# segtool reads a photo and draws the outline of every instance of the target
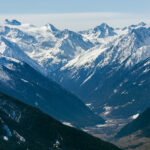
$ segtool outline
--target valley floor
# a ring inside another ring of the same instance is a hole
[[[149,150],[150,148],[150,140],[149,138],[143,137],[144,138],[138,137],[138,134],[140,133],[136,133],[130,136],[127,136],[123,138],[120,139],[120,140],[113,142],[115,144],[121,148],[125,150]]]
[[[126,125],[129,121],[130,120],[122,119],[111,119],[109,118],[108,120],[108,117],[105,124],[100,124],[93,127],[88,127],[84,128],[84,132],[85,131],[93,135],[108,141],[112,141],[112,139],[121,128]]]
[[[116,141],[114,138],[114,137],[120,130],[122,128],[132,120],[130,119],[119,119],[109,118],[105,117],[106,123],[104,124],[100,124],[96,126],[91,127],[87,127],[83,129],[85,131],[97,137],[105,140],[117,145],[119,147],[125,150],[148,150],[150,145],[150,139],[146,138],[139,139],[135,136],[131,138],[132,137],[126,137]],[[140,143],[141,145],[138,144]],[[132,142],[131,140],[132,138]]]
[[[132,120],[122,119],[116,119],[104,118],[106,119],[106,123],[102,125],[103,124],[100,124],[94,127],[88,127],[84,128],[84,132],[85,131],[99,138],[103,139],[112,143],[116,145],[122,149],[125,150],[149,150],[150,148],[150,139],[148,138],[142,138],[138,137],[140,131],[130,136],[127,136],[118,140],[115,140],[114,137],[120,130],[123,127],[131,121]]]

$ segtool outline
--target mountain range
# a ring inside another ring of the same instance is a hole
[[[48,24],[39,27],[28,24],[24,24],[16,20],[10,20],[6,19],[5,22],[0,25],[0,85],[1,83],[0,91],[25,103],[38,108],[47,114],[64,123],[81,128],[92,127],[100,130],[106,127],[116,125],[120,127],[112,133],[121,130],[121,127],[135,119],[145,110],[150,107],[149,96],[150,86],[150,25],[143,22],[138,24],[120,28],[114,28],[104,23],[101,24],[91,29],[77,32],[66,29],[62,30],[58,29],[52,24]]]
[[[103,38],[102,37],[96,38],[100,44],[96,45],[95,47],[88,50],[77,56],[73,59],[69,61],[66,65],[61,67],[60,69],[53,72],[53,79],[63,86],[77,95],[87,104],[90,104],[93,110],[94,111],[99,114],[106,114],[110,116],[116,118],[128,118],[140,112],[141,112],[149,106],[149,101],[147,101],[146,96],[143,96],[145,93],[148,94],[149,86],[148,84],[149,80],[149,71],[150,43],[150,28],[143,23],[141,23],[135,26],[131,26],[124,29],[114,29],[115,34],[113,36],[108,34],[107,37]],[[95,37],[86,35],[93,41]],[[106,113],[106,112],[108,107],[110,112]],[[85,33],[82,35],[85,36]]]

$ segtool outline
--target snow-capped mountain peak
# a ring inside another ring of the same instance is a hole
[[[145,22],[141,22],[137,24],[133,24],[127,27],[125,27],[121,30],[129,30],[136,29],[140,27],[147,27],[148,26]]]
[[[144,22],[140,22],[139,24],[138,22],[138,26],[144,26],[148,25]]]
[[[9,25],[13,25],[17,26],[21,25],[21,22],[18,21],[14,19],[12,20],[5,19],[5,23]]]
[[[94,28],[84,31],[80,31],[79,34],[80,32],[82,36],[87,40],[88,40],[97,45],[104,43],[105,43],[105,41],[109,40],[109,41],[119,33],[117,32],[116,31],[116,30],[105,23],[100,24],[102,25],[97,26]]]
[[[117,34],[114,32],[114,29],[105,23],[102,23],[101,25],[94,28],[93,30],[95,33],[99,32],[98,38],[104,38],[108,36],[113,36]]]
[[[51,32],[56,32],[60,31],[60,30],[56,28],[53,24],[46,24],[46,28],[47,26],[48,28]]]
[[[103,30],[106,29],[104,30],[109,29],[114,29],[108,25],[109,24],[103,23],[99,25],[94,28],[95,31],[99,30]]]

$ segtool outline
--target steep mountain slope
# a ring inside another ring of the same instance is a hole
[[[113,85],[115,85],[115,81],[117,83],[113,91],[112,95],[107,99],[106,100],[107,103],[106,106],[109,106],[111,110],[110,111],[110,116],[123,117],[132,117],[137,114],[144,111],[144,110],[150,106],[150,101],[146,99],[150,96],[149,92],[150,88],[150,58],[147,59],[139,63],[133,67],[133,68],[126,72],[122,72],[124,75],[119,74],[119,72],[116,73],[118,73],[117,77],[121,76],[125,78],[119,78],[114,79]],[[123,81],[118,83],[116,81],[121,79]]]
[[[2,93],[0,93],[0,149],[3,150],[20,150],[18,149],[25,150],[50,150],[48,149],[55,150],[72,150],[76,149],[87,150],[120,150],[117,147],[109,143],[103,141],[99,139],[81,131],[74,128],[68,127],[63,125],[49,116],[43,113],[37,109],[22,103]]]
[[[138,132],[136,131],[141,130],[141,136],[149,137],[150,139],[150,118],[149,120],[150,116],[150,108],[146,109],[143,113],[140,114],[138,118],[132,121],[132,122],[128,124],[123,128],[121,130],[116,136],[116,138],[120,138],[126,136],[127,136],[134,133],[134,132]]]
[[[1,55],[0,60],[0,91],[1,91],[18,99],[23,101],[23,102],[39,108],[44,112],[63,122],[68,122],[78,127],[81,127],[94,125],[98,123],[102,123],[105,121],[104,120],[94,114],[93,113],[89,108],[85,106],[81,100],[72,94],[67,91],[57,84],[49,79],[45,77],[41,74],[25,63],[22,62],[15,59],[14,59],[7,57]]]
[[[143,112],[143,113],[139,115],[139,117],[130,123],[128,124],[120,130],[120,131],[116,136],[116,138],[119,143],[122,147],[125,147],[129,149],[134,149],[138,150],[141,149],[145,150],[150,148],[150,116],[150,108],[149,108]],[[129,140],[128,144],[127,146],[127,140],[128,142]],[[149,100],[148,98],[147,100]]]
[[[44,69],[42,69],[42,67],[33,60],[23,52],[23,50],[14,42],[8,40],[2,36],[0,38],[0,53],[5,56],[14,58],[20,60],[29,64],[37,70],[43,73],[44,75]]]

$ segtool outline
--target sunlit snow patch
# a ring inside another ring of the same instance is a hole
[[[87,104],[85,105],[89,107],[91,106],[91,103],[89,103]]]
[[[94,108],[94,106],[92,106],[92,103],[87,103],[86,106],[90,108],[92,111]]]
[[[5,136],[2,138],[6,141],[8,141],[8,137],[6,136]]]
[[[28,81],[24,79],[21,79],[23,82],[28,83]]]
[[[136,114],[130,117],[133,119],[134,119],[138,118],[139,114]]]
[[[96,125],[96,127],[100,128],[105,127],[108,125],[106,124],[98,124],[100,125]]]
[[[71,127],[74,127],[71,123],[67,122],[63,122],[63,124]]]
[[[105,110],[104,115],[107,115],[111,113],[112,109],[112,107],[106,106],[104,108]]]

